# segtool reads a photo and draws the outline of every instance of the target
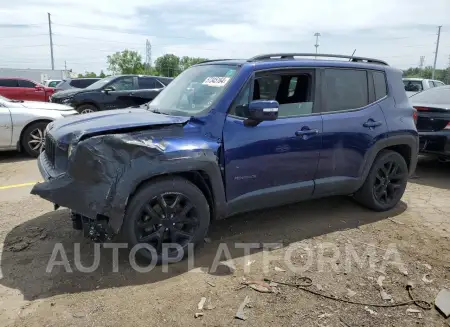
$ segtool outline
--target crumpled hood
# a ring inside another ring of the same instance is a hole
[[[67,105],[46,102],[34,101],[25,101],[20,104],[23,106],[30,109],[36,109],[53,110],[64,111],[73,110],[75,109]]]
[[[63,119],[56,120],[48,125],[48,133],[60,144],[76,143],[82,137],[88,135],[105,133],[136,128],[148,127],[158,125],[179,124],[183,124],[189,121],[189,117],[179,117],[153,113],[145,109],[117,109],[67,117]]]

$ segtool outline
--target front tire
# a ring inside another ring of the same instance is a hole
[[[77,111],[81,114],[85,114],[94,112],[98,111],[98,108],[96,106],[89,104],[84,104],[86,105],[81,105],[76,108]]]
[[[386,211],[391,209],[397,205],[404,193],[407,184],[409,173],[408,167],[404,158],[397,152],[389,150],[382,150],[378,155],[374,162],[362,187],[354,194],[354,199],[361,204],[375,211]]]
[[[25,129],[22,135],[21,144],[23,150],[30,156],[34,157],[38,157],[43,149],[45,142],[45,130],[49,122],[37,122],[33,123]]]
[[[179,177],[167,177],[150,181],[139,189],[132,198],[127,207],[122,229],[123,236],[131,248],[139,244],[152,247],[152,252],[143,247],[136,252],[139,256],[151,261],[155,260],[159,264],[173,260],[183,258],[187,255],[188,244],[198,245],[203,242],[210,224],[210,212],[208,202],[202,192],[193,184],[187,180]],[[168,248],[168,256],[164,258],[162,249],[170,243],[178,244],[178,249]]]

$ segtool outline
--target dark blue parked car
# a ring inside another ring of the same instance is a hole
[[[85,231],[93,239],[105,241],[122,231],[132,246],[140,243],[151,245],[140,252],[144,257],[162,259],[162,249],[168,243],[178,243],[177,249],[168,252],[170,257],[178,257],[187,244],[202,242],[212,220],[247,211],[333,195],[352,195],[356,201],[376,211],[392,209],[402,197],[410,174],[415,170],[418,148],[418,135],[415,123],[416,112],[406,97],[402,80],[402,72],[379,60],[331,55],[320,55],[340,60],[306,59],[311,54],[276,54],[258,56],[248,60],[223,60],[203,62],[186,70],[171,83],[150,103],[137,108],[109,111],[65,118],[48,125],[45,150],[39,157],[38,164],[45,181],[36,185],[31,192],[54,203],[71,209],[74,227]]]

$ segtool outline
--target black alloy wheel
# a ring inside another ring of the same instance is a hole
[[[155,255],[158,265],[164,261],[172,262],[182,259],[188,254],[188,248],[189,244],[196,246],[203,243],[210,224],[210,211],[207,199],[198,187],[186,179],[174,176],[157,178],[146,183],[139,188],[129,201],[126,211],[122,228],[122,235],[128,243],[130,249],[137,245],[149,245],[149,248],[143,247],[137,250],[137,255],[147,260],[154,260]],[[164,246],[168,247],[164,252]]]
[[[391,160],[384,163],[377,171],[375,182],[373,188],[374,195],[377,200],[381,203],[388,205],[394,201],[398,198],[398,193],[402,192],[402,188],[404,184],[405,177],[408,175],[407,171],[403,171],[403,167],[401,167],[395,160]]]
[[[404,157],[400,153],[390,150],[382,150],[376,157],[362,186],[353,196],[356,201],[369,208],[376,211],[386,211],[391,209],[396,206],[401,199],[405,191],[409,175],[409,169]]]
[[[154,197],[147,203],[142,206],[139,216],[136,221],[136,233],[139,243],[147,243],[153,247],[158,255],[162,254],[162,243],[174,243],[178,244],[182,247],[184,247],[193,240],[195,231],[199,224],[196,209],[188,198],[180,192],[168,192]]]

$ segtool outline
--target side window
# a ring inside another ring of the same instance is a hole
[[[81,85],[81,80],[71,80],[69,84],[73,87],[78,88],[84,88]]]
[[[378,100],[386,96],[387,94],[387,87],[386,83],[385,74],[382,72],[374,71],[372,74],[373,78],[375,93],[375,99]]]
[[[249,99],[254,100],[276,100],[280,104],[278,118],[288,117],[292,117],[311,114],[313,109],[312,90],[312,74],[300,72],[298,73],[272,73],[261,76],[257,76],[254,81],[252,96],[249,95],[250,89],[250,84],[245,87],[240,93],[236,99],[232,108],[229,114],[245,117],[245,108],[248,107]]]
[[[36,85],[36,83],[26,80],[18,80],[18,83],[19,87],[30,88],[34,88]]]
[[[151,89],[160,88],[163,86],[158,85],[155,80],[154,78],[143,77],[139,77],[138,80],[139,89]]]
[[[369,104],[368,95],[368,87],[367,72],[363,70],[339,69],[325,69],[325,76],[326,92],[325,96],[326,102],[326,107],[324,111],[330,112],[354,109],[363,107]]]
[[[121,78],[120,78],[111,83],[109,86],[114,88],[115,91],[122,91],[133,90],[135,89],[134,82],[134,77],[123,77]]]
[[[0,87],[18,87],[18,83],[17,80],[11,79],[0,79]]]
[[[432,88],[436,86],[437,85],[433,82],[435,81],[430,81],[432,80],[428,81],[429,87]]]
[[[434,81],[435,86],[437,87],[445,85],[443,82],[438,81]]]

